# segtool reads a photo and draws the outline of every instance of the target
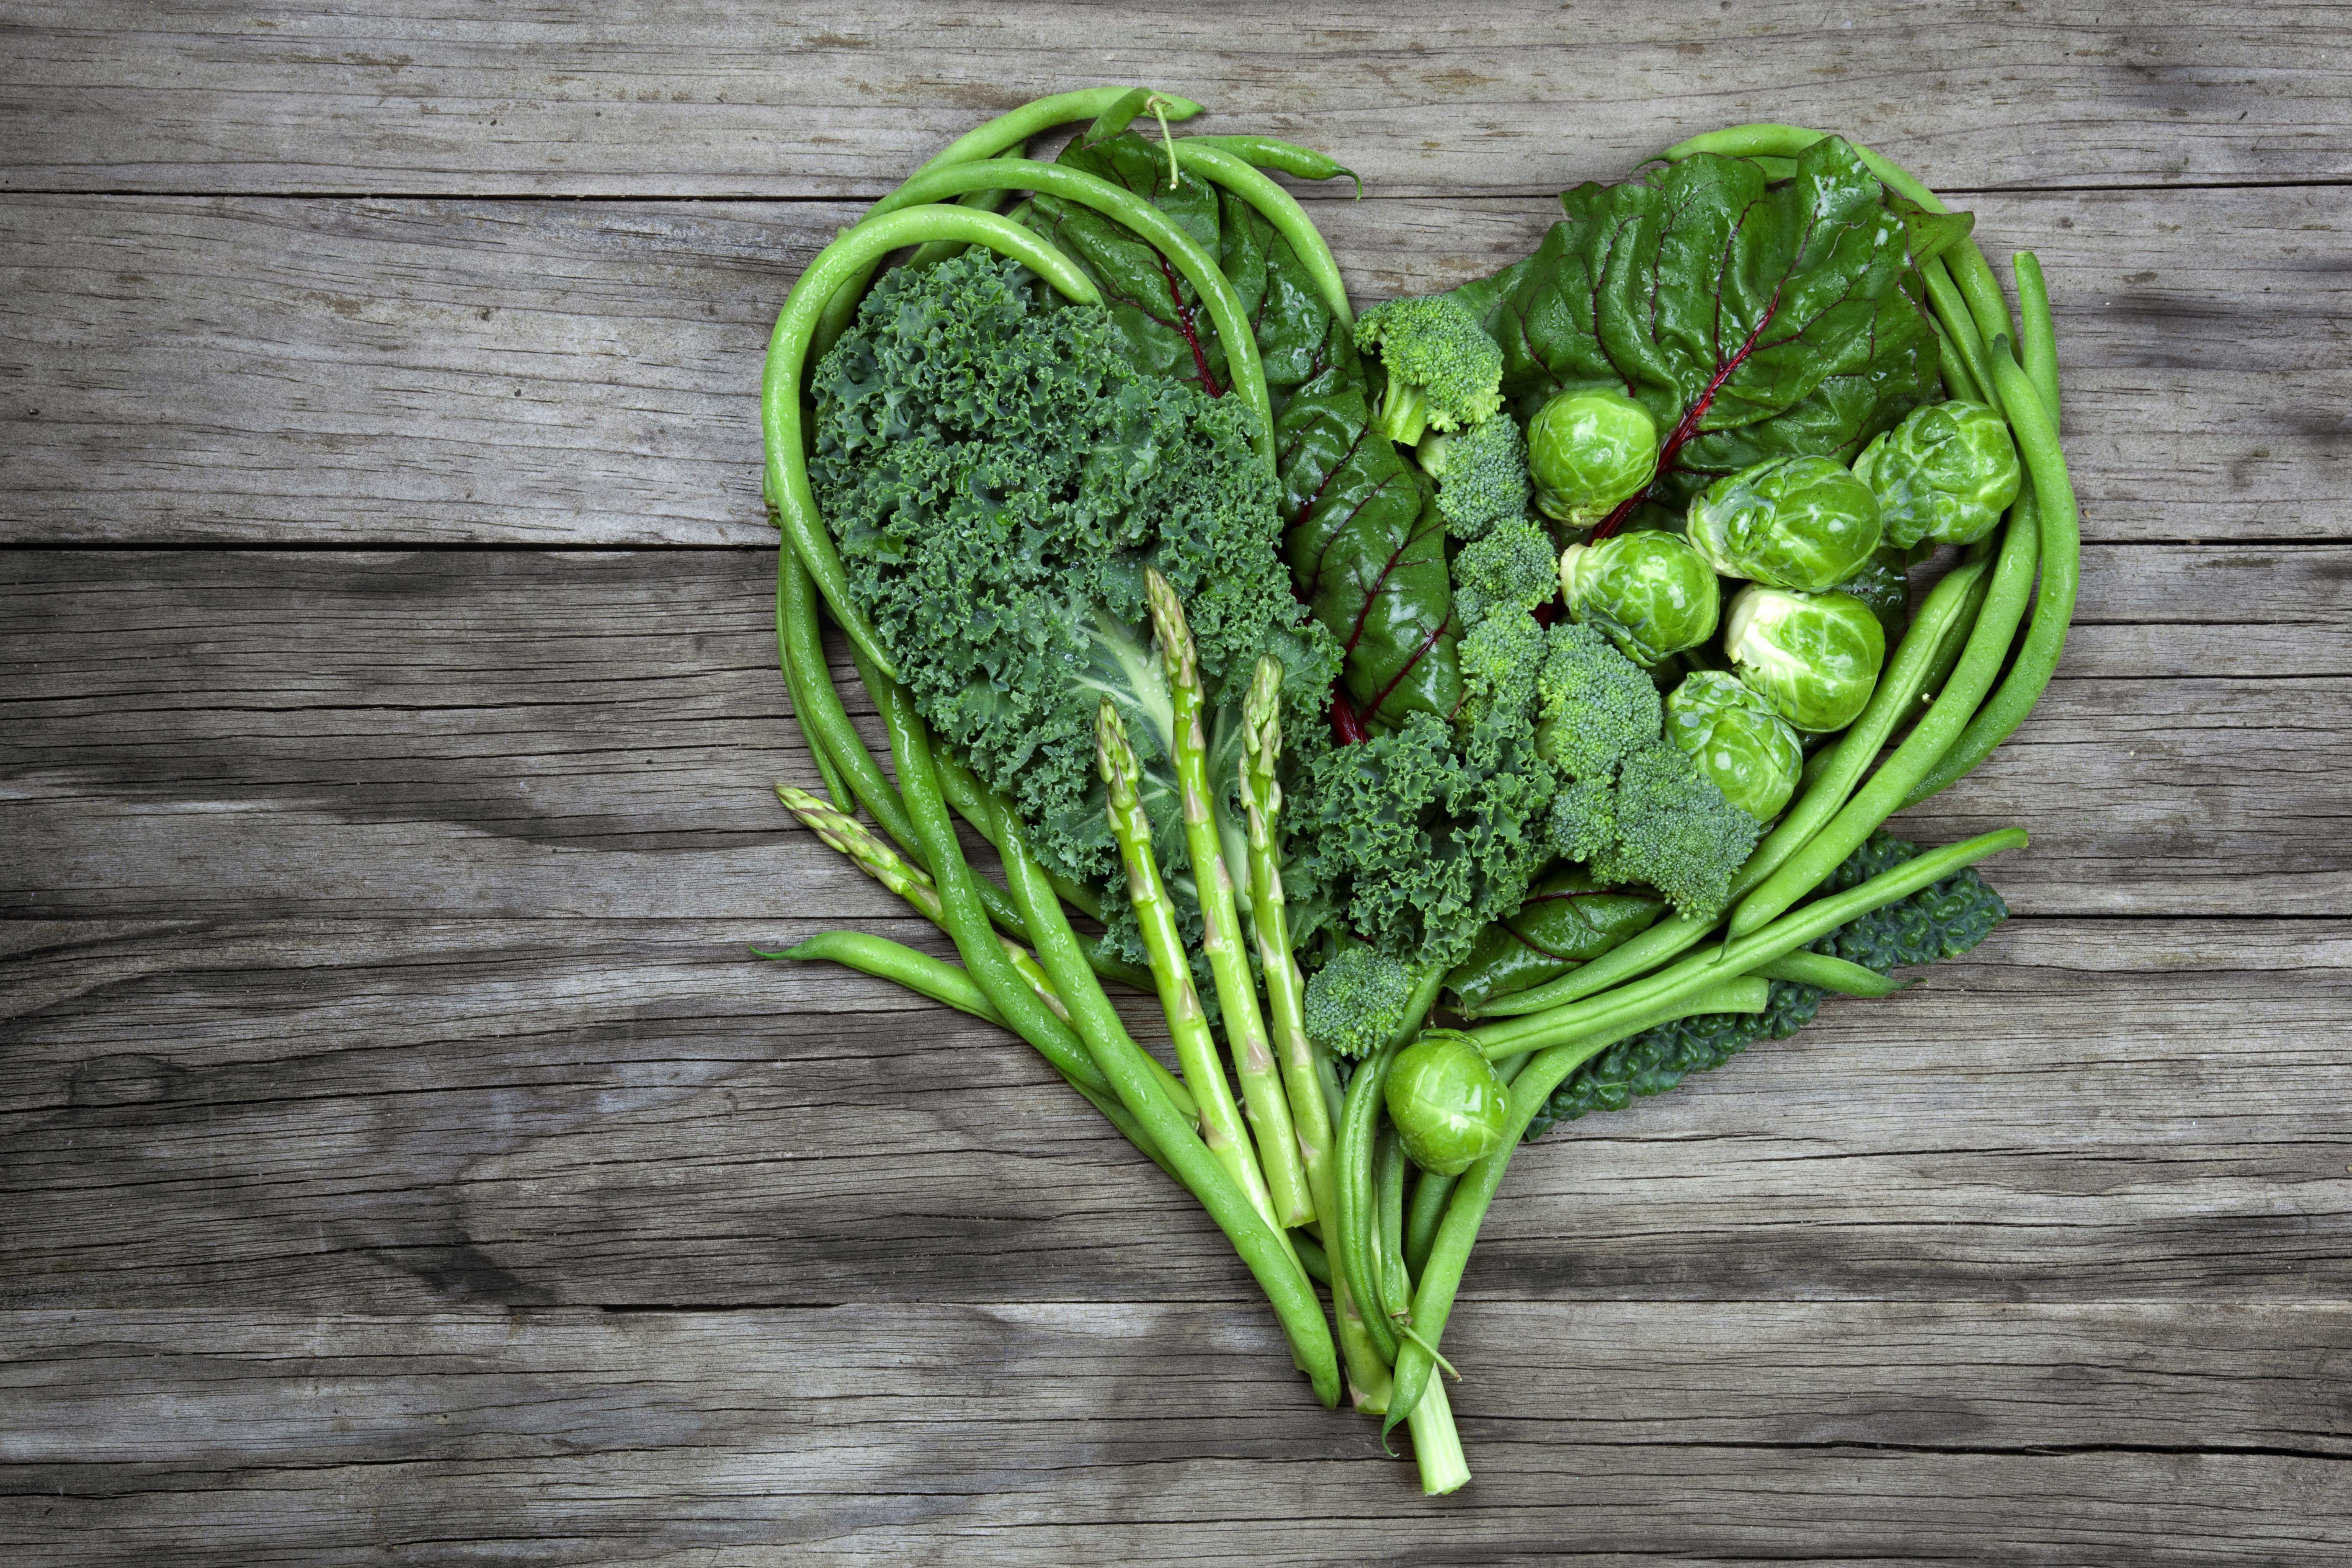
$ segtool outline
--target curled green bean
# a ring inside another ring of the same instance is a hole
[[[1043,97],[992,120],[955,140],[919,168],[919,175],[944,167],[993,158],[1022,149],[1034,137],[1058,125],[1095,118],[1141,89],[1108,86]],[[845,279],[826,301],[813,339],[810,362],[821,358],[846,331],[881,259],[877,256]],[[1160,95],[1166,118],[1182,121],[1200,112],[1201,105],[1170,95]],[[925,242],[913,259],[938,259],[951,240]]]
[[[1289,244],[1314,283],[1321,299],[1344,328],[1352,328],[1353,315],[1337,261],[1317,226],[1290,193],[1241,157],[1201,138],[1181,138],[1175,143],[1181,163],[1240,196],[1263,216]]]
[[[761,408],[768,489],[782,527],[836,620],[881,672],[895,679],[896,669],[850,593],[845,573],[811,490],[805,466],[801,382],[816,320],[833,291],[863,266],[902,246],[940,237],[986,245],[1027,265],[1064,295],[1085,303],[1099,302],[1098,289],[1077,265],[1034,234],[1000,216],[953,206],[908,207],[861,224],[825,247],[803,273],[779,314],[762,374]]]

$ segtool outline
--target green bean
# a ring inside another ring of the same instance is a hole
[[[1941,377],[1947,398],[1983,403],[1987,401],[1975,385],[1969,367],[1958,350],[1951,334],[1939,327],[1936,333]]]
[[[764,959],[836,963],[874,977],[889,981],[985,1022],[1003,1026],[1003,1017],[961,968],[891,941],[854,930],[820,932],[789,949],[772,952],[752,950]]]
[[[1511,1088],[1506,1141],[1496,1152],[1474,1164],[1457,1184],[1415,1290],[1412,1310],[1414,1331],[1430,1348],[1439,1345],[1475,1236],[1527,1127],[1567,1074],[1601,1050],[1647,1028],[1698,1012],[1762,1011],[1769,997],[1769,985],[1761,980],[1728,978],[1641,1013],[1551,1042],[1518,1072]],[[1432,1384],[1433,1352],[1408,1340],[1397,1355],[1391,1412],[1384,1420],[1383,1434],[1401,1419],[1397,1405],[1418,1400]]]
[[[1951,637],[1945,640],[1919,689],[1921,704],[1932,703],[1946,688],[1967,644],[1964,637]],[[1979,574],[1969,590],[1968,602],[1959,614],[1957,624],[1973,627],[1990,585],[1990,573]],[[2005,527],[2037,529],[2030,490],[2012,510]],[[1997,541],[1990,535],[1966,547],[1960,565],[1965,566],[1988,558]]]
[[[1748,973],[1755,977],[1810,985],[1826,991],[1866,998],[1883,997],[1906,988],[1910,983],[1895,981],[1864,966],[1833,956],[1800,950],[1758,965]]]
[[[1289,1238],[1302,1268],[1310,1279],[1328,1289],[1333,1287],[1333,1276],[1328,1258],[1321,1247],[1302,1232]]]
[[[2030,628],[2007,679],[1930,771],[1914,784],[1901,803],[1905,807],[1923,801],[1963,776],[2008,738],[2030,713],[2055,672],[2079,589],[2080,519],[2053,416],[2045,413],[2026,373],[2004,353],[1995,356],[1995,373],[2008,388],[2011,424],[2032,487],[2041,523],[2041,584]]]
[[[2000,408],[1989,367],[1987,349],[1967,303],[1944,264],[1943,257],[1927,258],[1918,268],[1944,336],[1969,372],[1976,394],[1972,399]]]
[[[1362,199],[1362,180],[1357,174],[1323,153],[1266,136],[1251,134],[1194,135],[1184,139],[1189,145],[1207,145],[1225,152],[1259,169],[1270,168],[1298,178],[1319,182],[1345,174],[1354,182],[1356,200]]]
[[[795,661],[788,616],[785,574],[798,570],[797,559],[788,543],[780,542],[779,584],[775,605],[775,623],[779,664],[791,700],[794,722],[824,781],[832,804],[845,812],[856,810],[856,796],[809,715],[814,701],[806,684],[807,677]],[[814,598],[814,587],[807,584],[804,571],[798,574],[804,595]]]
[[[1067,1003],[1081,1038],[1130,1113],[1149,1131],[1161,1152],[1226,1236],[1269,1299],[1298,1360],[1326,1407],[1337,1405],[1341,1379],[1328,1326],[1296,1250],[1265,1218],[1163,1092],[1164,1069],[1137,1045],[1086,964],[1082,945],[1028,849],[1018,821],[1006,819],[1003,849],[1010,884],[1035,934],[1037,956]]]
[[[782,524],[837,622],[887,677],[897,672],[850,593],[846,576],[811,489],[805,466],[801,383],[814,325],[827,298],[861,268],[900,246],[938,237],[983,244],[1028,266],[1066,296],[1085,303],[1099,303],[1099,292],[1080,267],[1033,233],[995,216],[951,206],[910,207],[860,224],[828,245],[805,268],[779,314],[763,370],[761,405],[767,483]]]
[[[1958,737],[1996,678],[2032,592],[2041,539],[2037,530],[2011,527],[2003,541],[1981,610],[1950,679],[1937,700],[1867,783],[1734,910],[1727,930],[1734,941],[1758,930],[1813,890],[1900,805],[1906,793],[1927,774]]]
[[[1404,1256],[1403,1229],[1405,1161],[1401,1136],[1393,1124],[1382,1126],[1377,1137],[1373,1179],[1376,1243],[1379,1248],[1378,1268],[1383,1309],[1392,1323],[1410,1327],[1412,1284]]]
[[[2055,345],[2054,326],[2046,283],[2036,256],[2030,252],[2018,252],[2011,258],[2019,298],[2021,362],[2052,422],[2053,432],[2063,431],[2060,381]]]
[[[885,777],[844,709],[821,647],[812,584],[790,541],[780,543],[776,619],[801,686],[792,695],[804,734],[832,757],[857,801],[916,865],[929,872],[929,863],[898,790]],[[984,879],[976,879],[980,895],[993,921],[1016,937],[1027,941],[1025,930],[1007,894]],[[853,644],[852,653],[870,684],[880,678]]]
[[[1158,207],[1129,191],[1082,170],[1021,160],[999,160],[946,167],[917,176],[875,207],[877,216],[957,194],[986,189],[1027,189],[1084,205],[1119,223],[1160,251],[1202,299],[1226,352],[1229,381],[1256,418],[1255,446],[1270,469],[1274,463],[1273,411],[1254,330],[1233,287],[1213,258]]]
[[[1095,117],[1136,90],[1112,85],[1041,98],[981,125],[952,142],[918,169],[919,175],[945,167],[995,158],[1023,149],[1032,138],[1058,125]],[[812,363],[822,357],[847,330],[882,258],[877,255],[845,279],[824,303],[807,360]],[[1200,112],[1200,105],[1163,94],[1168,119],[1183,121]],[[915,252],[917,261],[928,253],[937,260],[941,242],[927,242]]]
[[[2024,830],[2010,827],[1924,853],[1852,889],[1822,896],[1748,935],[1601,994],[1537,1014],[1474,1027],[1469,1036],[1492,1060],[1540,1048],[1674,1000],[1713,981],[1748,973],[1761,963],[1788,953],[1843,924],[1942,879],[1991,854],[2026,846]]]
[[[943,793],[950,805],[992,847],[1002,850],[1001,836],[995,825],[1015,809],[1004,797],[982,784],[966,763],[950,750],[934,746],[934,760],[940,774]],[[1047,876],[1060,900],[1093,918],[1100,920],[1103,907],[1099,897],[1090,889],[1048,871]],[[1098,957],[1091,962],[1098,974],[1148,990],[1150,984],[1149,973],[1131,965]]]
[[[961,241],[928,241],[916,247],[901,265],[910,268],[927,268],[963,254],[970,247]],[[824,350],[816,350],[813,340],[812,364],[820,360],[842,333],[838,331],[826,338],[824,328],[830,323],[835,305],[847,299],[849,321],[854,321],[856,306],[862,301],[863,290],[843,289],[828,303],[826,320],[821,322],[818,335],[824,342]],[[1008,191],[1001,190],[975,190],[957,197],[955,205],[990,213],[1000,212]],[[1001,158],[1018,158],[1024,155],[1024,148],[1017,146],[997,155]],[[869,217],[879,208],[869,208]]]
[[[1037,996],[1005,955],[978,894],[939,787],[926,731],[901,688],[877,674],[873,694],[890,737],[893,757],[907,808],[927,855],[950,933],[973,980],[1007,1022],[1074,1085],[1099,1096],[1110,1096],[1112,1086],[1067,1024]]]
[[[1261,214],[1289,244],[1314,283],[1320,297],[1343,328],[1352,328],[1353,315],[1338,264],[1323,237],[1301,206],[1286,190],[1242,158],[1216,145],[1203,145],[1201,138],[1180,138],[1175,143],[1181,163],[1240,196]]]
[[[1336,1181],[1339,1258],[1352,1297],[1362,1310],[1362,1323],[1381,1361],[1393,1364],[1399,1342],[1381,1305],[1384,1296],[1375,1237],[1374,1168],[1376,1140],[1386,1073],[1402,1041],[1392,1040],[1360,1063],[1349,1081],[1339,1127]]]

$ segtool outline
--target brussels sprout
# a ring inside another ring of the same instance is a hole
[[[1752,584],[1734,596],[1727,613],[1724,648],[1740,679],[1799,731],[1821,732],[1844,728],[1862,711],[1874,688],[1885,657],[1885,636],[1877,620],[1862,602],[1842,593],[1805,594]]]
[[[1641,489],[1654,474],[1660,446],[1656,424],[1646,409],[1621,392],[1604,388],[1560,393],[1546,403],[1528,426],[1528,458],[1538,509],[1548,517],[1582,528],[1599,522],[1619,503]]]
[[[1731,674],[1699,670],[1687,677],[1665,700],[1665,735],[1690,756],[1732,804],[1763,823],[1776,818],[1795,791],[1805,759],[1797,732],[1758,694]]]
[[[1408,1155],[1422,1170],[1442,1176],[1456,1175],[1502,1146],[1507,1136],[1509,1089],[1470,1037],[1458,1030],[1428,1029],[1394,1058],[1385,1087],[1385,1103]]]
[[[1872,442],[1855,461],[1853,470],[1881,501],[1887,542],[1906,548],[1921,542],[1967,544],[1986,536],[2020,493],[2021,472],[2013,437],[2000,415],[1986,405],[1963,400],[1925,405]]]
[[[1559,577],[1570,616],[1607,635],[1626,656],[1645,668],[1684,649],[1704,643],[1716,633],[1719,613],[1719,591],[1715,571],[1685,540],[1671,532],[1622,532],[1592,545],[1570,545],[1559,559]]]
[[[1883,531],[1878,500],[1870,488],[1832,459],[1815,456],[1772,459],[1717,480],[1692,500],[1686,528],[1689,539],[1721,574],[1781,588],[1811,592],[1830,589],[1855,573],[1881,545]]]

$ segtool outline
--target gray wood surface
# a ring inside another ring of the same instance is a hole
[[[2352,761],[2352,397],[2345,257],[2352,167],[2343,6],[1868,7],[1475,4],[1430,16],[1222,5],[811,7],[37,5],[0,9],[0,1556],[32,1564],[1484,1563],[2334,1566],[2352,1557],[2352,888],[2341,781]],[[1426,1500],[1361,1420],[1317,1409],[1223,1239],[1017,1041],[840,969],[762,963],[746,951],[845,923],[950,950],[789,822],[767,786],[814,780],[774,673],[752,384],[776,304],[814,248],[950,135],[1035,93],[1128,77],[1210,102],[1200,130],[1265,129],[1329,148],[1367,175],[1368,199],[1303,188],[1361,299],[1447,285],[1523,253],[1570,183],[1615,175],[1690,132],[1757,117],[1839,127],[1958,192],[1996,258],[2031,247],[2052,274],[2086,538],[2083,602],[2059,680],[2009,748],[1901,825],[1927,843],[2019,821],[2034,844],[1986,868],[2018,915],[1972,956],[1622,1113],[1573,1122],[1513,1164],[1446,1336],[1475,1485]]]

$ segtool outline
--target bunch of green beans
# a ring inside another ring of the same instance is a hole
[[[1197,888],[1249,887],[1248,927],[1231,896],[1203,900],[1210,957],[1249,1114],[1238,1106],[1165,902],[1147,825],[1132,808],[1133,759],[1106,702],[1099,757],[1151,967],[1148,973],[1102,959],[1074,931],[1067,907],[1100,913],[1089,891],[1052,879],[1031,852],[1017,814],[933,742],[857,603],[807,479],[803,398],[809,367],[846,329],[885,258],[909,246],[919,262],[977,244],[1020,261],[1070,300],[1097,300],[1088,274],[1050,242],[993,210],[1014,192],[1043,193],[1094,210],[1153,247],[1202,299],[1272,467],[1272,406],[1252,327],[1213,258],[1148,201],[1083,172],[1027,159],[1029,140],[1062,124],[1091,121],[1088,138],[1115,134],[1142,112],[1181,122],[1200,106],[1146,89],[1108,87],[1039,100],[961,136],[813,259],[779,315],[763,377],[764,492],[782,537],[775,602],[780,668],[831,805],[788,792],[793,806],[950,932],[961,967],[861,932],[823,932],[780,956],[844,963],[1017,1033],[1212,1215],[1267,1296],[1297,1363],[1327,1406],[1349,1391],[1357,1408],[1410,1424],[1425,1490],[1448,1492],[1470,1479],[1442,1383],[1442,1339],[1473,1243],[1525,1129],[1570,1072],[1622,1038],[1693,1014],[1762,1010],[1769,977],[1882,995],[1892,982],[1800,949],[1822,934],[2026,839],[2012,828],[1930,852],[1840,894],[1811,895],[1884,818],[1962,777],[2015,730],[2053,676],[2074,600],[2078,518],[2058,438],[2059,389],[2050,300],[2033,257],[2014,257],[2019,317],[1973,242],[1921,265],[1947,391],[1996,407],[2010,423],[2031,481],[1998,539],[1973,548],[1927,597],[1861,718],[1807,768],[1800,795],[1735,879],[1727,920],[1670,919],[1540,988],[1491,1003],[1472,1037],[1508,1086],[1508,1140],[1459,1177],[1413,1176],[1383,1113],[1388,1068],[1430,1014],[1442,976],[1423,974],[1402,1030],[1340,1087],[1333,1063],[1307,1039],[1283,911],[1275,764],[1279,667],[1258,670],[1238,792],[1248,816],[1249,866],[1229,879],[1194,727],[1179,723],[1175,762],[1187,794],[1185,846]],[[1325,155],[1268,137],[1169,137],[1169,161],[1248,202],[1287,240],[1338,319],[1353,320],[1335,260],[1305,211],[1264,169],[1319,180],[1349,173]],[[819,621],[827,613],[841,628],[889,740],[895,784],[866,748],[830,678]],[[1159,990],[1184,1070],[1180,1079],[1136,1044],[1101,986],[1105,976]],[[1721,153],[1782,168],[1822,132],[1761,123],[1695,137],[1664,156]],[[1151,605],[1172,690],[1199,702],[1181,605],[1156,582]],[[1002,886],[971,868],[955,832],[959,815],[1000,852]],[[1857,148],[1888,188],[1935,213],[1943,204],[1905,171]],[[1265,1009],[1244,956],[1244,931],[1256,935]],[[861,807],[905,858],[848,820]]]

